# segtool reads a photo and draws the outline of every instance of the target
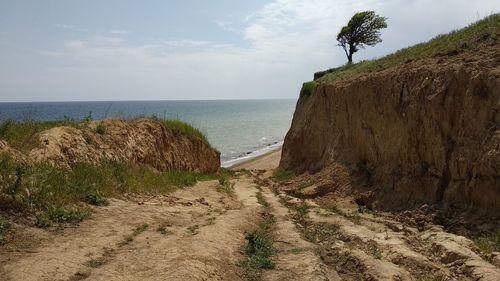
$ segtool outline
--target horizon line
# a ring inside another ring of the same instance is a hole
[[[39,100],[31,101],[0,101],[0,104],[13,103],[55,103],[78,102],[147,102],[170,101],[246,101],[269,100],[295,100],[299,98],[297,97],[295,98],[265,98],[253,99],[249,98],[237,99],[239,98],[231,99],[164,99],[153,100],[155,99],[147,100],[90,100],[55,100],[43,101]]]

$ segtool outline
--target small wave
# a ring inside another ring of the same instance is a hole
[[[231,167],[238,164],[255,158],[273,151],[275,151],[281,148],[284,142],[280,141],[281,142],[274,142],[262,148],[260,148],[254,151],[246,153],[245,155],[240,155],[240,157],[223,162],[221,166],[226,168]]]

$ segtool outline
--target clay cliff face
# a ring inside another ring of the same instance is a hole
[[[39,146],[30,151],[28,157],[29,161],[45,161],[59,166],[70,167],[79,162],[83,162],[96,164],[107,160],[149,166],[161,171],[174,170],[193,171],[207,173],[216,173],[220,166],[219,153],[208,144],[197,137],[180,134],[165,126],[162,122],[149,119],[140,119],[126,122],[119,120],[109,119],[101,121],[94,122],[83,129],[78,129],[71,127],[56,127],[40,133],[36,136],[39,140]],[[0,141],[0,146],[7,150],[8,146]],[[97,126],[101,126],[103,132],[98,133]]]
[[[443,203],[500,209],[500,54],[496,45],[479,51],[467,52],[453,56],[445,56],[416,61],[382,71],[334,81],[320,83],[312,95],[301,97],[298,101],[291,128],[286,137],[280,167],[300,173],[308,171],[314,173],[333,163],[349,166],[353,171],[361,169],[370,174],[373,184],[390,193],[401,202],[420,202]]]

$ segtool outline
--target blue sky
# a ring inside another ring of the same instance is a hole
[[[0,0],[0,101],[124,100],[214,99],[273,98],[295,98],[303,81],[311,80],[313,72],[343,64],[346,59],[341,48],[335,46],[335,35],[356,11],[373,10],[388,18],[389,28],[382,32],[384,42],[375,47],[364,50],[355,55],[355,60],[378,57],[404,47],[430,39],[438,34],[462,27],[478,19],[500,10],[500,2],[491,0],[444,0],[440,1],[422,0],[308,0],[258,0],[246,1],[224,0],[141,1],[67,0],[52,1]]]

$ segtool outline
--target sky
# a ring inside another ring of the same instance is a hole
[[[336,35],[355,12],[369,10],[387,18],[388,28],[382,31],[383,42],[355,53],[354,61],[377,58],[413,44],[426,41],[437,35],[461,28],[490,14],[500,12],[500,1],[496,0],[254,0],[140,0],[0,0],[0,102],[34,101],[145,100],[187,100],[296,98],[303,82],[311,80],[314,72],[342,65],[347,61],[343,50],[336,45]]]

